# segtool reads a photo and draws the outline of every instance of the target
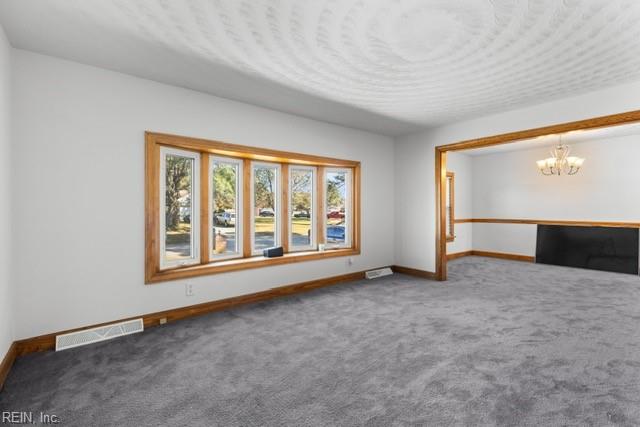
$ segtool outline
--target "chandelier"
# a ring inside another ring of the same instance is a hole
[[[575,175],[580,169],[585,159],[573,156],[569,156],[570,150],[569,145],[563,145],[562,142],[561,135],[558,136],[558,144],[551,152],[551,157],[536,162],[538,168],[543,175],[562,175],[563,173],[569,175]]]

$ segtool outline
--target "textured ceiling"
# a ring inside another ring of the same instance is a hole
[[[640,0],[216,0],[3,0],[0,4],[0,20],[14,46],[63,57],[309,116],[393,134],[416,130],[416,126],[430,126],[531,104],[640,79]],[[160,71],[157,64],[169,64]]]

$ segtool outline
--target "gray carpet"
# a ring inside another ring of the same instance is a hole
[[[240,426],[547,425],[640,425],[640,278],[632,276],[472,257],[450,263],[450,281],[445,284],[398,275],[374,281],[364,281],[178,322],[110,342],[61,352],[28,355],[17,361],[0,396],[0,409],[42,411],[59,415],[64,426]]]

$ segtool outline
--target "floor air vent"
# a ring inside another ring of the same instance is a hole
[[[56,351],[58,351],[103,341],[118,337],[132,334],[144,331],[143,321],[142,318],[134,320],[111,324],[61,335],[56,336]]]
[[[391,275],[393,274],[392,270],[389,268],[383,268],[381,269],[373,270],[365,272],[365,277],[368,279],[374,279],[380,277]]]

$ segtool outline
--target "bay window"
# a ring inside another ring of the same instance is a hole
[[[360,162],[250,147],[200,139],[147,132],[146,136],[145,229],[145,283],[151,283],[209,274],[326,258],[360,254]],[[284,257],[263,258],[263,249],[282,246]]]

